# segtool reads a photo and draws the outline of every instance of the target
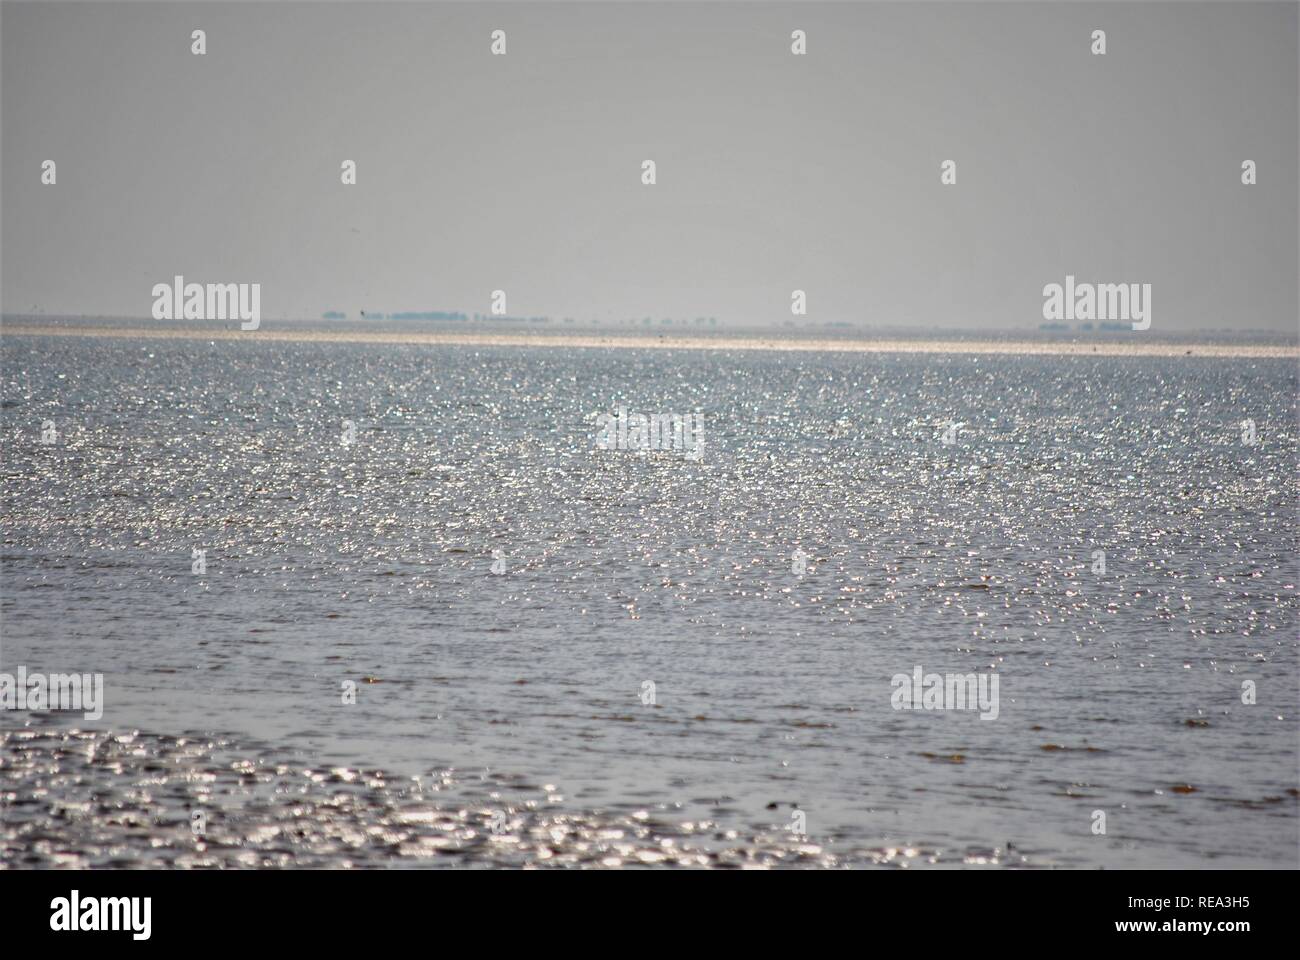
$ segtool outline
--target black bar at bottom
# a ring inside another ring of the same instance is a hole
[[[486,933],[496,942],[519,939],[556,946],[608,934],[627,946],[685,932],[728,943],[780,933],[840,933],[859,941],[916,945],[929,940],[991,945],[1007,935],[1044,937],[1043,943],[1075,947],[1098,943],[1231,950],[1263,935],[1272,943],[1293,931],[1293,874],[1276,871],[1131,872],[1003,871],[862,871],[728,878],[693,870],[669,880],[648,872],[542,872],[434,871],[0,871],[6,948],[33,941],[122,944],[217,945],[231,939],[260,947],[324,948],[425,942],[432,931],[447,945],[458,931]],[[92,925],[119,929],[84,930]]]

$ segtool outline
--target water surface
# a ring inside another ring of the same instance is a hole
[[[1293,359],[600,349],[5,335],[3,339],[2,670],[103,672],[108,706],[98,724],[63,716],[39,763],[16,763],[25,714],[4,713],[10,801],[43,784],[73,802],[113,765],[66,777],[71,726],[139,736],[161,756],[187,735],[203,745],[195,770],[224,771],[244,760],[276,768],[380,770],[388,782],[491,783],[502,806],[603,825],[643,813],[679,839],[688,823],[798,862],[804,840],[788,833],[799,810],[820,863],[932,862],[1091,867],[1297,866],[1296,366]],[[595,418],[622,405],[635,412],[704,413],[704,457],[597,450]],[[891,709],[891,676],[924,670],[999,674],[1000,716]],[[1107,835],[1092,834],[1093,810],[1107,812]],[[58,441],[40,443],[42,421],[56,421]],[[206,573],[192,574],[192,549],[206,550]],[[1258,703],[1242,704],[1242,681],[1255,683]],[[791,572],[796,549],[809,556],[804,576]],[[1255,422],[1258,443],[1242,443],[1245,419]],[[356,682],[357,703],[343,704],[343,683]]]

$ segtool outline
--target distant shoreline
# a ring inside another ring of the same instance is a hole
[[[396,344],[439,346],[616,348],[691,350],[745,350],[811,352],[1130,357],[1267,358],[1300,358],[1300,344],[1260,343],[1181,342],[1150,340],[1086,342],[1018,339],[976,339],[905,337],[807,337],[757,334],[700,336],[669,334],[618,333],[417,331],[275,327],[273,320],[261,329],[247,332],[236,329],[85,325],[68,323],[46,324],[26,322],[0,324],[0,336],[45,336],[144,339]]]

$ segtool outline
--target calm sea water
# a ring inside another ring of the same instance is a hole
[[[1297,371],[1294,361],[449,347],[8,336],[3,338],[2,670],[103,672],[107,704],[99,723],[58,717],[63,727],[223,737],[233,757],[290,752],[307,764],[381,770],[390,781],[437,772],[539,795],[550,817],[652,817],[779,845],[799,810],[821,854],[838,862],[1005,863],[1045,866],[1297,866]],[[595,417],[617,409],[705,415],[704,457],[597,450]],[[998,673],[1000,713],[893,710],[890,677],[924,671]],[[7,713],[5,788],[13,817],[5,850],[17,860],[42,813],[23,799],[59,772],[19,747],[24,714]],[[110,763],[59,781],[67,804],[112,780]],[[59,834],[66,847],[99,828],[92,810]],[[192,574],[192,549],[206,550],[206,573]],[[40,443],[42,421],[56,421],[57,442]],[[1095,810],[1107,813],[1106,835],[1092,833]],[[345,680],[357,683],[356,704],[342,703]],[[792,572],[795,550],[808,555],[805,575]],[[1242,443],[1247,418],[1259,442]]]

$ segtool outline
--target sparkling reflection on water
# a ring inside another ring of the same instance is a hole
[[[555,785],[544,816],[651,817],[797,850],[789,829],[797,809],[822,855],[876,863],[885,849],[939,851],[937,859],[1085,866],[1297,865],[1296,369],[1293,360],[604,350],[48,338],[3,338],[3,669],[103,671],[108,703],[100,728],[215,737],[302,754],[304,766]],[[704,457],[597,450],[594,418],[624,405],[631,411],[705,414]],[[1000,715],[892,710],[890,678],[919,666],[938,672],[998,671]],[[7,763],[5,789],[18,796],[33,786]],[[1092,811],[1108,812],[1107,835],[1092,835]],[[56,421],[57,443],[39,443],[45,419]],[[206,573],[192,574],[192,549],[205,549]],[[1255,421],[1258,443],[1242,443],[1243,420]],[[1258,703],[1242,704],[1242,681],[1255,683]],[[357,703],[342,704],[343,682],[356,682]],[[806,575],[791,572],[796,549],[807,554]]]

